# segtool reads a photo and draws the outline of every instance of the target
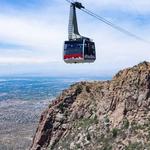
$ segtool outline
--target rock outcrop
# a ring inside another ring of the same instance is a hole
[[[54,100],[49,106],[42,114],[39,123],[39,125],[35,134],[31,148],[31,150],[41,150],[45,149],[64,150],[75,150],[77,149],[84,150],[139,150],[150,149],[150,63],[144,62],[136,66],[121,71],[115,75],[111,81],[80,82],[73,85],[68,89],[63,91],[61,95]]]

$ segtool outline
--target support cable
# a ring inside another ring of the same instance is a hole
[[[150,45],[150,41],[148,41],[140,37],[133,33],[132,33],[125,29],[120,26],[117,25],[109,21],[103,17],[101,17],[101,16],[96,14],[89,10],[85,8],[81,8],[80,10],[93,17],[106,24],[109,26],[110,26],[115,29],[125,34],[138,40],[142,41],[146,43],[149,43]],[[72,0],[64,0],[67,1],[69,3],[74,3],[74,1]]]

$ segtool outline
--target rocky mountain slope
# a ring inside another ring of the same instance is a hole
[[[61,95],[55,99],[43,113],[42,113],[37,130],[35,134],[31,148],[31,150],[41,150],[45,149],[64,150],[115,150],[150,150],[150,63],[144,62],[136,66],[121,71],[115,75],[111,81],[80,82],[73,85],[68,89],[63,91]]]

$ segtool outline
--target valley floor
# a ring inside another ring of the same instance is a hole
[[[28,150],[31,145],[32,139],[34,134],[37,127],[38,121],[39,121],[39,117],[43,109],[46,108],[49,102],[49,100],[40,101],[32,101],[12,100],[8,100],[6,101],[1,101],[0,104],[0,150]]]

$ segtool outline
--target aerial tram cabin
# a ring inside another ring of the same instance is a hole
[[[64,44],[64,61],[67,63],[84,63],[89,62],[87,63],[94,62],[96,57],[95,54],[95,46],[94,42],[91,41],[87,39],[82,38],[82,39],[74,41],[65,41]]]
[[[66,63],[91,63],[95,61],[96,60],[95,43],[90,39],[86,37],[81,36],[78,31],[77,19],[76,14],[76,8],[80,8],[78,9],[84,8],[81,3],[77,2],[73,2],[75,3],[71,3],[70,10],[69,24],[68,29],[68,38],[69,40],[64,42],[64,47],[63,58]]]

